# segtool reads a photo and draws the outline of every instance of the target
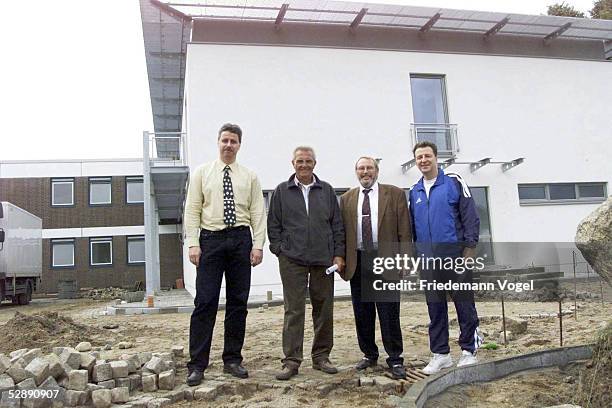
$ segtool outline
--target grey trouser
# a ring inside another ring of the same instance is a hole
[[[285,309],[282,342],[285,357],[282,361],[284,365],[299,368],[303,359],[303,345],[304,335],[306,290],[308,289],[313,310],[312,312],[314,331],[314,336],[312,348],[312,359],[313,363],[319,362],[328,359],[330,353],[333,346],[333,311],[334,275],[326,275],[324,266],[305,266],[296,264],[281,254],[279,257],[280,273],[283,286],[284,308]]]

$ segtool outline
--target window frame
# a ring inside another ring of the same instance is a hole
[[[128,265],[139,266],[145,265],[146,261],[146,253],[145,236],[143,235],[135,235],[131,236],[126,236],[126,261]],[[130,259],[130,255],[129,244],[131,240],[131,242],[138,241],[142,241],[145,251],[144,259],[141,261],[131,261]]]
[[[519,199],[520,206],[541,205],[588,204],[598,204],[604,202],[607,197],[607,182],[555,182],[553,183],[521,183],[517,184],[517,192]],[[570,199],[550,199],[550,185],[573,185],[576,198]],[[520,199],[520,187],[529,187],[531,186],[544,186],[545,195],[545,199]],[[580,186],[603,186],[603,196],[599,197],[580,197]]]
[[[51,207],[75,207],[75,178],[50,178],[50,201]],[[54,197],[55,187],[56,184],[71,184],[71,203],[61,204],[55,203]]]
[[[125,176],[124,180],[125,184],[125,204],[130,205],[143,205],[144,203],[144,177],[142,176]],[[142,201],[129,201],[128,190],[128,185],[130,182],[134,183],[138,181],[140,181],[140,182],[143,186],[143,197]]]
[[[88,177],[88,202],[90,207],[97,207],[112,206],[112,177]],[[108,184],[109,188],[109,202],[92,203],[92,184]]]
[[[90,267],[106,267],[113,266],[113,237],[90,237],[89,242],[89,263]],[[99,244],[102,243],[110,243],[110,263],[94,263],[93,256],[93,244]]]
[[[76,255],[75,238],[55,238],[50,240],[50,269],[72,269],[76,267]],[[54,245],[66,245],[71,243],[72,247],[72,263],[63,265],[55,265],[54,262],[55,261],[54,256]]]

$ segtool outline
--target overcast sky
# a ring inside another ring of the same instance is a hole
[[[138,0],[69,0],[63,1],[29,0],[8,2],[2,5],[2,17],[0,24],[0,43],[2,51],[2,62],[0,66],[1,96],[0,160],[120,158],[142,157],[142,130],[153,130],[139,6]],[[433,0],[384,0],[368,2],[530,14],[546,14],[547,6],[556,0]],[[567,0],[566,2],[585,13],[592,8],[593,0]]]

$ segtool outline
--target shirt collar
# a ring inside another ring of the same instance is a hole
[[[227,165],[222,161],[220,159],[216,159],[216,166],[219,172],[225,171],[224,170]],[[232,162],[234,163],[229,164],[230,170],[233,174],[234,173],[238,170],[238,165],[236,161]]]
[[[300,182],[296,176],[294,179],[295,185],[299,187],[302,186],[306,187],[304,188],[308,188],[310,187],[314,184],[316,180],[313,174],[313,180],[310,184],[306,185]]]
[[[369,188],[371,189],[371,193],[376,194],[378,193],[378,182],[376,182]],[[363,192],[365,188],[360,184],[359,186],[360,190],[360,194],[363,194]]]

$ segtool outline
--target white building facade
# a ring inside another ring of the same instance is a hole
[[[193,19],[191,40],[186,47],[182,131],[187,134],[189,168],[217,158],[216,139],[218,129],[223,122],[239,123],[244,133],[238,162],[256,171],[266,194],[292,174],[292,150],[299,145],[313,146],[317,155],[316,174],[340,191],[356,186],[354,163],[363,154],[381,159],[379,181],[408,189],[421,175],[410,163],[415,140],[433,139],[449,151],[438,160],[455,159],[449,170],[461,174],[472,188],[481,212],[483,239],[498,242],[573,242],[577,224],[609,195],[612,178],[612,66],[606,57],[604,40],[579,38],[578,32],[564,38],[546,37],[554,28],[542,28],[542,36],[503,34],[503,30],[486,36],[488,24],[479,33],[448,28],[435,32],[436,25],[425,30],[381,24],[346,26],[321,22],[279,22],[234,20]],[[263,264],[253,270],[253,294],[282,293],[276,259],[266,248]],[[542,23],[561,26],[571,19],[530,16]],[[192,280],[196,269],[184,258],[186,285]],[[399,12],[427,15],[428,9],[396,7]],[[612,36],[612,25],[592,26],[601,35]],[[484,159],[488,164],[477,169],[470,165]],[[349,287],[338,281],[337,293]],[[505,264],[501,254],[494,263]],[[476,25],[477,17],[465,21]],[[504,167],[515,160],[516,167]],[[451,16],[452,9],[440,12]],[[431,20],[423,18],[423,27]]]

